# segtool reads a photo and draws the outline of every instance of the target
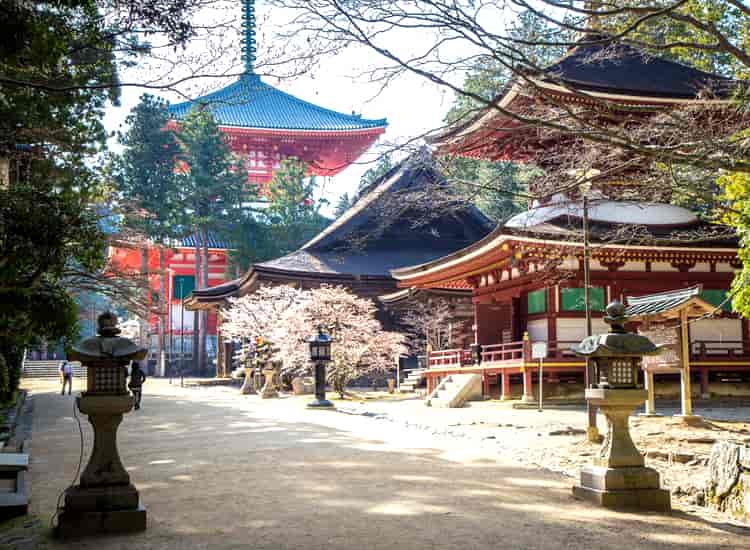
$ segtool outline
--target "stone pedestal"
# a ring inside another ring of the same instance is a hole
[[[245,375],[243,384],[239,392],[243,395],[255,394],[256,393],[253,386],[253,378],[252,374],[254,369],[252,368],[244,368]]]
[[[274,398],[278,397],[278,392],[276,386],[274,382],[274,377],[276,373],[276,369],[263,369],[264,380],[264,384],[261,390],[260,395],[262,399]]]
[[[643,457],[634,444],[629,432],[629,417],[636,407],[647,399],[647,391],[632,389],[586,389],[586,398],[601,410],[607,420],[609,429],[599,452],[592,465],[584,467],[581,472],[580,484],[572,488],[575,496],[608,508],[623,509],[632,508],[665,512],[671,509],[669,492],[660,488],[659,475],[655,469],[645,467]]]
[[[60,516],[56,534],[64,538],[70,538],[91,535],[143,531],[146,527],[146,512],[140,503],[138,492],[130,482],[130,478],[121,461],[117,447],[117,430],[124,414],[132,409],[134,401],[131,395],[116,395],[108,396],[83,394],[77,401],[77,406],[82,413],[87,415],[94,431],[94,445],[90,459],[80,478],[80,484],[65,491],[64,509]]]

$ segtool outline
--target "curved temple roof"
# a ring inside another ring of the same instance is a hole
[[[307,102],[262,82],[259,76],[254,74],[245,74],[238,80],[224,88],[191,101],[184,102],[169,106],[169,113],[177,120],[184,118],[195,105],[201,105],[211,110],[219,126],[260,129],[342,132],[384,128],[388,124],[386,119],[365,119],[358,115],[348,115]]]
[[[650,55],[645,51],[624,43],[612,43],[608,37],[589,34],[579,41],[565,56],[542,71],[541,75],[544,80],[563,83],[575,89],[645,97],[680,99],[694,99],[704,92],[712,93],[722,98],[732,93],[736,82],[722,76],[705,72],[668,59]]]

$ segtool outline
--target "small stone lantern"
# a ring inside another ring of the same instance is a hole
[[[141,506],[138,493],[120,459],[117,447],[117,430],[124,414],[133,408],[134,399],[129,393],[126,385],[127,369],[130,362],[144,359],[148,351],[126,338],[118,337],[117,316],[108,311],[98,317],[98,336],[85,339],[77,345],[69,355],[69,359],[81,361],[87,368],[87,388],[76,400],[77,409],[87,416],[94,430],[94,447],[88,463],[80,477],[80,484],[66,490],[64,508],[60,516],[57,532],[61,537],[75,537],[83,535],[143,531],[146,527],[146,510]]]
[[[574,495],[609,508],[631,508],[660,511],[670,511],[670,492],[660,488],[659,474],[655,469],[645,467],[643,457],[634,444],[629,432],[629,415],[646,400],[647,392],[638,386],[637,373],[641,368],[642,356],[659,354],[660,350],[647,337],[626,331],[624,325],[626,321],[624,305],[616,301],[607,306],[604,321],[611,326],[609,333],[590,336],[572,348],[577,355],[587,357],[595,364],[593,386],[585,390],[586,399],[601,410],[607,420],[609,429],[602,446],[592,465],[586,466],[581,470],[580,485],[573,487]]]
[[[331,350],[332,338],[323,332],[323,328],[319,326],[317,334],[305,339],[309,346],[310,357],[315,366],[315,400],[306,405],[311,408],[333,408],[333,404],[326,399],[326,364],[331,358]]]

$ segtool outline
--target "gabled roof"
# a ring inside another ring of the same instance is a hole
[[[666,58],[653,56],[642,50],[621,42],[613,43],[607,37],[589,34],[580,40],[565,56],[542,71],[541,77],[546,81],[562,83],[581,90],[647,97],[684,99],[693,99],[705,91],[724,98],[731,94],[736,83],[726,77],[705,72]]]
[[[422,149],[396,166],[369,187],[354,205],[329,226],[297,251],[280,258],[256,264],[257,270],[275,270],[327,274],[345,274],[357,276],[377,276],[389,278],[391,269],[429,261],[464,247],[481,238],[490,232],[494,224],[473,205],[465,206],[431,217],[435,213],[419,211],[421,194],[433,188],[445,188],[445,181],[428,152]]]
[[[207,236],[207,240],[208,248],[217,249],[229,249],[230,247],[228,243],[220,239],[210,232]],[[196,233],[189,235],[177,240],[176,247],[194,248],[196,246]]]
[[[172,117],[178,120],[183,119],[194,106],[204,107],[210,110],[220,126],[260,129],[342,132],[382,128],[388,124],[386,119],[367,120],[356,114],[349,115],[321,107],[298,98],[264,83],[257,74],[245,74],[229,86],[196,99],[168,106]]]
[[[636,297],[628,296],[626,300],[628,304],[625,315],[632,320],[637,320],[647,318],[657,318],[664,319],[674,317],[679,317],[679,311],[688,307],[688,316],[692,318],[712,313],[716,308],[702,299],[700,295],[702,291],[702,285],[696,285],[691,287]]]
[[[303,246],[301,250],[320,250],[334,248],[342,244],[351,246],[353,237],[360,232],[374,233],[374,228],[382,234],[399,222],[410,222],[411,230],[397,235],[398,244],[404,244],[412,237],[417,236],[420,245],[431,234],[435,234],[436,240],[447,245],[442,248],[458,249],[456,245],[450,242],[446,235],[436,234],[436,226],[446,222],[462,228],[464,233],[463,241],[474,242],[491,231],[494,226],[493,222],[472,205],[465,205],[453,212],[448,212],[432,219],[426,219],[422,227],[417,220],[404,220],[394,211],[399,207],[419,206],[414,203],[420,193],[433,189],[450,193],[444,177],[437,167],[427,148],[423,148],[395,166],[378,180],[370,185],[353,205],[329,226]],[[369,250],[378,247],[383,238],[381,234],[378,238],[367,238],[361,245]],[[429,212],[420,212],[427,218]]]
[[[472,205],[442,211],[420,222],[414,218],[419,215],[409,205],[408,193],[426,193],[434,186],[442,187],[449,193],[445,181],[428,152],[424,150],[403,161],[370,186],[353,206],[328,227],[298,250],[279,258],[255,264],[241,279],[226,284],[219,290],[212,288],[194,291],[187,301],[189,308],[199,303],[218,302],[263,279],[274,280],[315,280],[321,282],[334,282],[374,280],[393,284],[391,270],[402,267],[430,261],[465,247],[488,234],[494,226],[492,222]],[[391,219],[384,215],[394,203],[402,207]]]

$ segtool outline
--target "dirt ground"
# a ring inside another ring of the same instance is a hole
[[[548,406],[541,412],[535,409],[514,409],[512,402],[488,401],[470,403],[463,409],[430,409],[417,399],[398,401],[366,399],[340,405],[340,409],[356,414],[364,414],[379,420],[404,425],[436,435],[445,435],[496,451],[525,465],[536,466],[557,472],[573,480],[577,479],[580,467],[589,462],[600,446],[585,441],[586,417],[583,406]],[[704,420],[696,425],[688,425],[674,415],[679,412],[676,403],[659,404],[658,410],[664,416],[650,417],[635,416],[631,420],[631,434],[638,448],[645,453],[646,464],[660,471],[663,486],[671,490],[673,501],[681,510],[715,520],[733,520],[702,505],[702,494],[706,484],[707,464],[711,448],[715,441],[725,439],[750,441],[750,408],[743,404],[728,401],[707,407],[695,407],[694,414],[703,416]],[[597,417],[600,433],[606,433],[606,422],[601,414]]]
[[[528,420],[526,426],[484,403],[458,411],[428,410],[418,401],[347,403],[339,406],[349,413],[305,410],[303,397],[263,401],[255,396],[240,396],[235,388],[180,388],[152,378],[148,383],[143,410],[127,415],[120,432],[121,455],[149,513],[149,530],[139,535],[88,539],[74,543],[46,542],[48,548],[114,549],[259,548],[341,549],[443,548],[580,549],[603,548],[750,548],[750,531],[721,521],[677,510],[671,515],[619,513],[593,507],[570,497],[571,478],[532,465],[542,445],[524,452],[522,442],[553,425],[576,427],[580,411],[549,411],[550,423],[543,419],[549,414],[514,410]],[[33,512],[47,524],[52,518],[59,493],[70,483],[79,460],[79,439],[72,398],[57,395],[52,384],[30,385],[34,409],[31,491]],[[433,420],[450,419],[443,428],[421,423],[422,413]],[[91,446],[91,431],[84,421],[85,461]],[[562,443],[570,436],[533,436]],[[406,422],[397,411],[413,411]],[[504,426],[469,424],[482,421],[500,424]]]

